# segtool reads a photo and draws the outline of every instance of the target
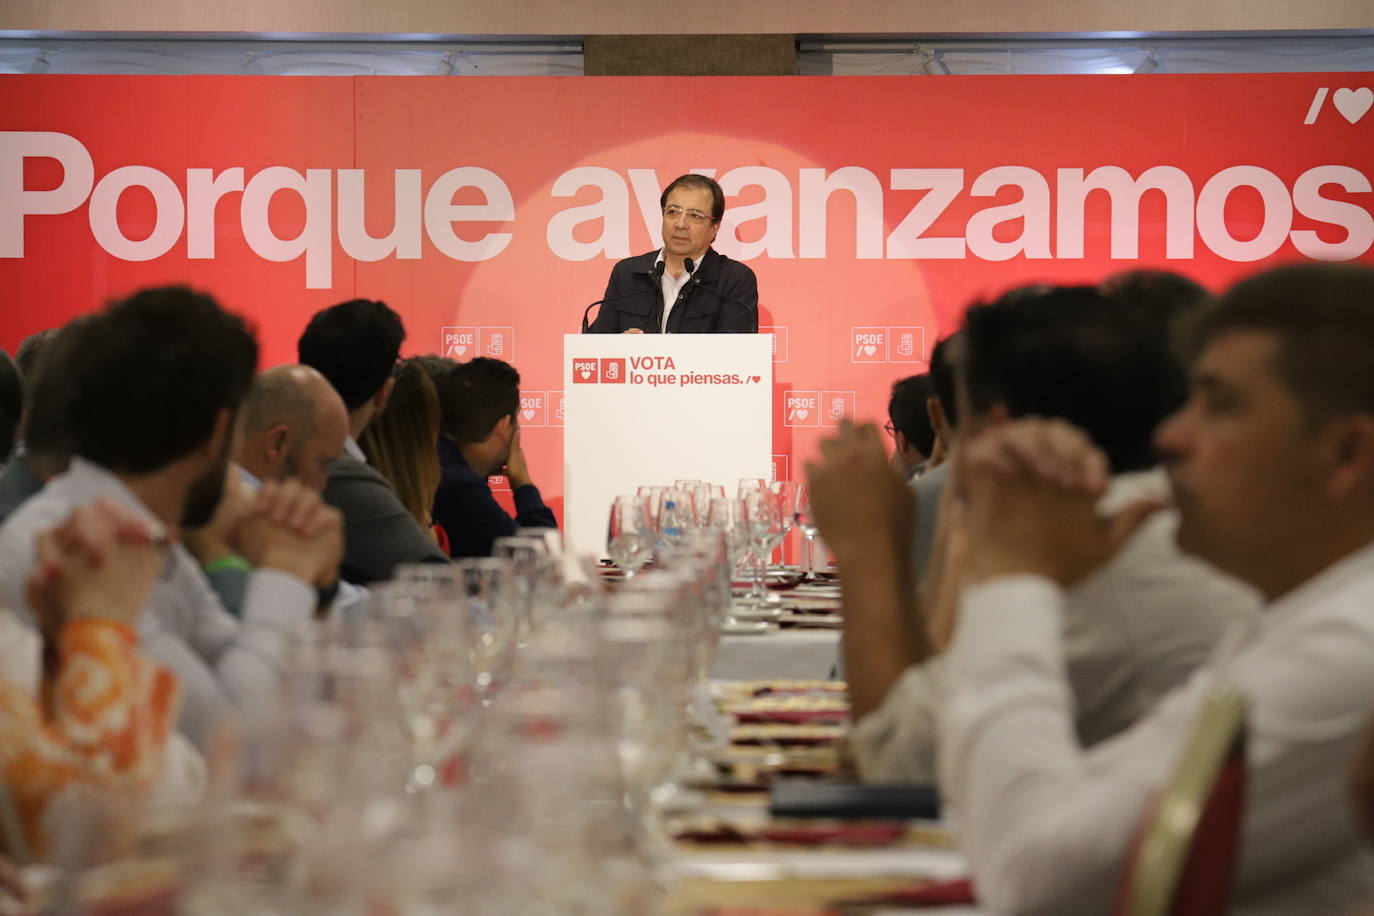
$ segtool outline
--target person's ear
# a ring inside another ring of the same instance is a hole
[[[382,387],[374,397],[372,401],[376,409],[374,413],[379,413],[385,409],[394,388],[395,381],[395,377],[389,377]]]
[[[487,437],[487,441],[492,441],[503,442],[508,441],[513,432],[513,425],[514,421],[512,415],[504,415],[496,421]]]
[[[217,460],[224,450],[226,445],[226,439],[233,434],[235,423],[235,411],[230,408],[222,408],[217,414],[204,450],[207,455]]]
[[[947,438],[950,432],[942,405],[938,398],[932,397],[926,399],[925,405],[928,418],[933,429],[939,434]]]
[[[264,452],[270,464],[274,467],[278,466],[284,461],[287,450],[288,431],[285,424],[278,423],[270,428],[265,435],[264,444]]]
[[[720,221],[715,221],[712,225],[712,234],[709,242],[713,243],[717,236],[721,225]]]
[[[1355,414],[1332,421],[1329,428],[1320,435],[1330,438],[1327,445],[1328,461],[1331,467],[1326,486],[1327,496],[1334,501],[1344,501],[1374,494],[1374,416],[1366,414]]]

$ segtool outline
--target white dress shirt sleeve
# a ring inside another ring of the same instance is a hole
[[[848,745],[862,781],[870,783],[914,783],[927,784],[936,782],[936,751],[940,694],[939,679],[943,661],[937,656],[922,664],[910,666],[888,690],[881,705],[855,722],[848,735]]]
[[[151,655],[173,670],[183,682],[184,698],[179,728],[204,752],[217,730],[227,725],[241,727],[250,746],[275,726],[288,670],[290,648],[311,617],[317,597],[313,589],[292,575],[269,569],[255,570],[248,579],[241,622],[227,612],[191,555],[177,549],[170,577],[154,592],[153,623],[144,633],[145,645]]]
[[[1073,701],[1066,679],[1060,639],[1063,591],[1046,579],[1016,575],[968,589],[961,604],[959,628],[947,657],[939,755],[941,782],[966,855],[972,865],[979,901],[993,911],[1023,913],[1108,912],[1126,846],[1144,803],[1173,760],[1178,736],[1152,727],[1134,729],[1098,747],[1090,759],[1078,745],[1073,722]]]

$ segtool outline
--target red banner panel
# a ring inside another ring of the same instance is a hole
[[[1179,269],[1215,289],[1266,265],[1304,259],[1374,261],[1374,73],[1254,75],[697,78],[0,77],[0,345],[12,351],[22,337],[146,285],[189,282],[254,320],[268,365],[293,360],[296,337],[314,310],[357,296],[384,299],[403,315],[409,334],[405,352],[497,356],[518,366],[528,394],[521,407],[534,476],[555,504],[561,501],[561,340],[601,292],[615,260],[659,247],[659,190],[683,171],[711,173],[724,187],[728,207],[715,247],[757,272],[761,325],[775,336],[775,454],[794,471],[841,416],[881,417],[892,380],[924,370],[931,345],[952,328],[968,302],[1025,281],[1095,282],[1114,272],[1143,266]]]

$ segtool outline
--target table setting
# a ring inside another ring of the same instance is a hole
[[[329,616],[301,635],[270,746],[247,758],[227,739],[210,758],[210,786],[199,806],[177,809],[87,797],[62,821],[53,862],[31,869],[33,901],[3,913],[170,914],[471,914],[475,916],[701,914],[733,916],[875,912],[916,889],[961,876],[964,868],[932,799],[894,817],[883,803],[859,816],[816,795],[855,785],[842,748],[849,717],[845,683],[829,678],[837,654],[838,628],[789,627],[788,617],[838,617],[842,584],[808,566],[771,567],[783,505],[766,481],[727,501],[715,488],[666,488],[653,512],[648,497],[620,498],[611,509],[608,544],[616,569],[560,550],[549,538],[525,533],[498,542],[493,558],[403,568],[348,614]],[[702,493],[668,538],[651,526],[673,518],[685,492]],[[767,533],[751,540],[730,526],[751,518],[767,518]],[[99,852],[81,838],[111,822],[113,839]],[[766,631],[732,633],[739,622],[765,623]],[[653,540],[651,550],[624,543],[630,537]]]

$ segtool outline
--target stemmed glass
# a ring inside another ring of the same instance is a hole
[[[699,483],[689,491],[693,519],[698,526],[706,526],[712,500],[725,498],[725,491],[723,486],[715,484]]]
[[[799,491],[804,485],[794,481],[775,481],[770,485],[770,489],[778,499],[783,517],[785,529],[783,538],[784,542],[796,524],[796,509]]]
[[[737,491],[737,497],[744,498],[751,493],[760,490],[769,490],[769,483],[766,479],[760,478],[742,478],[738,480]]]
[[[533,607],[541,575],[548,565],[549,553],[547,542],[541,537],[516,535],[496,538],[493,543],[492,556],[510,561],[519,600],[518,615],[519,645],[522,649],[527,643],[534,626]]]
[[[642,496],[617,496],[613,502],[609,516],[607,549],[612,562],[624,572],[627,582],[648,562],[652,555],[654,534],[654,527],[647,499]]]
[[[798,485],[795,518],[797,527],[800,531],[804,540],[804,550],[805,556],[803,581],[808,582],[815,581],[815,542],[818,531],[810,498],[809,487],[805,482]]]
[[[468,558],[448,564],[411,564],[398,567],[397,578],[405,581],[435,582],[447,593],[455,595],[461,613],[465,612],[470,632],[468,653],[474,674],[474,682],[484,705],[489,705],[510,669],[518,643],[520,601],[510,560],[495,558]]]
[[[437,581],[401,580],[380,584],[370,592],[373,616],[381,624],[384,642],[391,660],[398,700],[412,739],[414,760],[406,790],[413,792],[435,785],[445,759],[463,755],[475,730],[479,705],[469,653],[471,634],[460,594],[449,584]]]
[[[781,505],[776,497],[767,487],[750,492],[744,499],[744,513],[749,539],[749,546],[755,562],[753,582],[750,594],[744,603],[748,606],[759,608],[779,607],[782,602],[778,596],[767,593],[765,586],[768,560],[787,532]]]

